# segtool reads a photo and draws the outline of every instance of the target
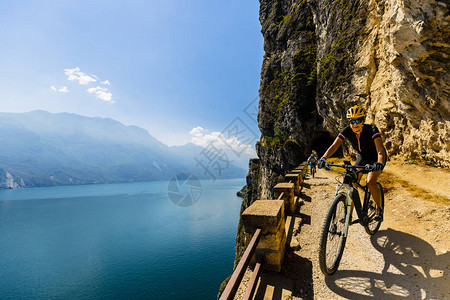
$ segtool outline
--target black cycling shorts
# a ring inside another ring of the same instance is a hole
[[[359,153],[355,163],[355,166],[365,166],[367,164],[373,165],[374,163],[378,162],[378,157],[363,157]],[[386,161],[383,163],[386,164]]]
[[[376,158],[372,157],[364,157],[360,155],[359,154],[356,160],[355,165],[356,166],[366,166],[364,165],[369,164],[371,165],[377,162],[377,156]]]

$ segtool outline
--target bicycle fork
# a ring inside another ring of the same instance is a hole
[[[350,221],[352,209],[351,204],[352,204],[352,200],[350,196],[352,192],[352,190],[350,190],[349,193],[346,193],[346,209],[347,211],[344,225],[343,232],[343,236],[346,237],[347,237],[349,226],[350,228]],[[354,188],[349,188],[352,189]]]
[[[353,187],[348,185],[347,187],[347,191],[344,191],[340,190],[342,187],[337,188],[337,194],[339,194],[344,195],[346,199],[345,203],[347,212],[346,215],[343,231],[342,233],[344,237],[347,237],[349,226],[350,228],[351,223],[352,203],[354,203],[355,209],[357,213],[359,220],[359,221],[363,227],[365,222],[363,216],[360,215],[360,211],[362,210],[361,204],[359,196],[357,189]]]

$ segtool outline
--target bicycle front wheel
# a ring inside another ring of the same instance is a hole
[[[376,206],[372,196],[371,194],[369,201],[367,214],[368,220],[367,224],[365,227],[366,232],[370,235],[372,235],[376,233],[379,229],[382,222],[381,220],[375,220],[376,210]],[[384,213],[384,193],[383,188],[381,184],[377,182],[377,186],[379,189],[381,197],[381,206]]]
[[[323,224],[321,237],[319,247],[319,262],[321,270],[325,275],[331,275],[335,273],[338,268],[340,261],[342,257],[346,241],[346,237],[344,237],[343,232],[347,213],[346,206],[346,197],[343,195],[337,195],[331,204],[326,216]]]

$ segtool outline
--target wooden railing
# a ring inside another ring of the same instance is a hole
[[[247,268],[250,262],[258,243],[261,233],[261,228],[257,228],[255,232],[241,259],[238,264],[230,279],[219,300],[228,300],[233,299],[235,295]],[[252,299],[258,281],[262,262],[261,258],[256,264],[248,285],[244,299]],[[283,199],[284,193],[281,193],[277,200]]]
[[[240,261],[238,265],[232,275],[227,285],[220,298],[220,300],[229,300],[234,298],[243,276],[249,264],[255,250],[260,237],[261,231],[259,227],[255,232]]]
[[[243,277],[251,261],[257,247],[259,241],[262,234],[262,228],[260,227],[255,230],[255,231],[250,242],[247,247],[244,253],[219,299],[220,300],[230,300],[234,298],[237,291],[239,287]],[[244,296],[244,300],[252,299],[257,285],[261,270],[264,265],[264,257],[258,257],[251,277],[247,286],[246,292]],[[283,200],[285,197],[285,192],[281,192],[276,200]],[[299,176],[303,178],[304,174],[304,170],[303,169]],[[289,183],[293,183],[293,181],[289,179]]]

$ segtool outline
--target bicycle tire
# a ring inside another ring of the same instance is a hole
[[[382,221],[383,220],[378,221],[374,219],[375,215],[375,204],[372,198],[372,194],[369,200],[368,210],[367,212],[368,222],[366,226],[364,226],[366,231],[369,235],[372,235],[376,233],[379,229],[381,225]],[[377,182],[377,185],[380,191],[381,199],[381,206],[383,210],[383,214],[384,212],[384,193],[383,188],[381,184]]]
[[[315,167],[313,167],[311,168],[312,178],[316,177],[315,176]]]
[[[322,231],[319,246],[319,263],[321,271],[325,275],[333,275],[337,270],[342,257],[346,241],[346,237],[343,236],[343,230],[345,223],[347,211],[346,208],[346,197],[343,195],[337,195],[331,204],[327,213],[322,227]]]

